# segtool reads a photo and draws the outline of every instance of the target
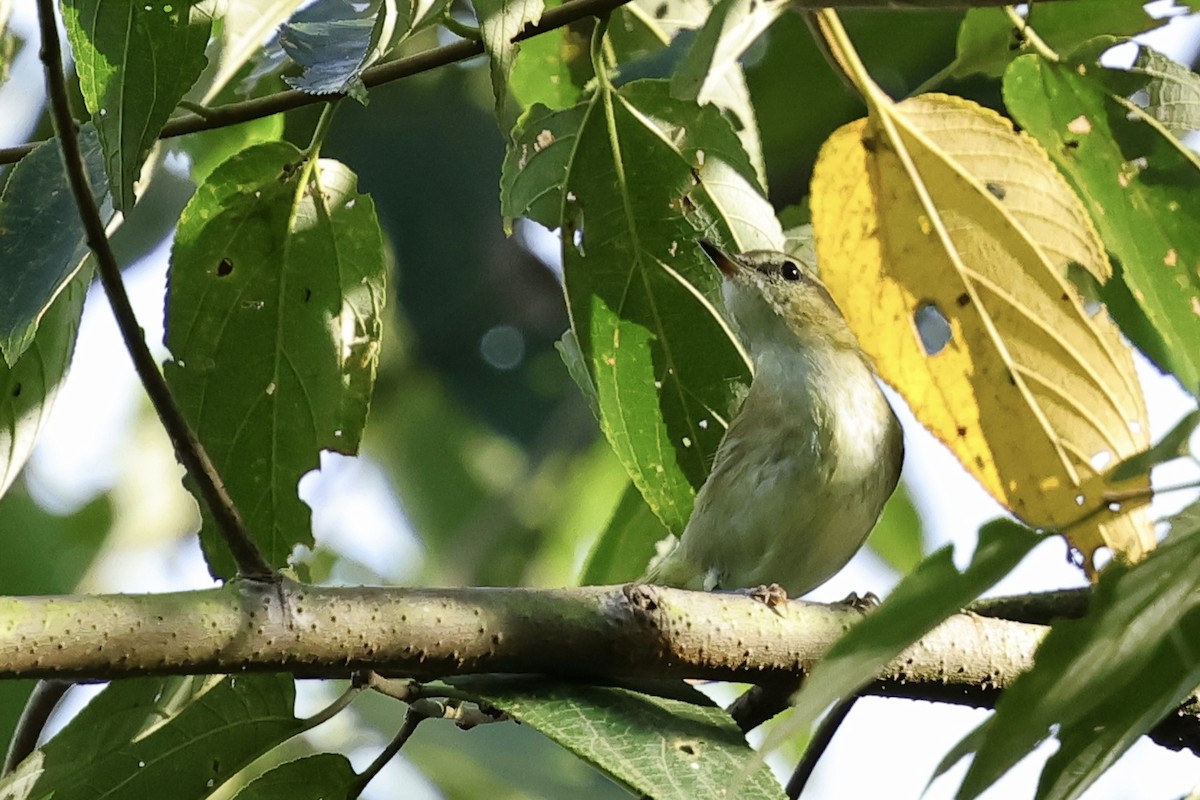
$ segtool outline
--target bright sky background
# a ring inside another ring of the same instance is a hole
[[[193,508],[181,492],[178,466],[139,462],[126,445],[130,437],[161,434],[130,430],[144,401],[105,300],[93,290],[85,310],[75,362],[28,470],[36,497],[50,508],[72,509],[116,483],[119,475],[135,476],[129,503],[147,505],[146,514],[173,514],[182,529],[194,529]],[[849,717],[813,777],[808,796],[917,798],[943,755],[986,716],[985,712],[925,703],[865,698]],[[407,526],[382,469],[368,460],[331,455],[302,484],[303,495],[314,507],[315,536],[321,541],[401,585],[418,574],[422,547]],[[954,542],[959,566],[968,562],[980,523],[1004,513],[941,445],[937,444],[892,396],[905,427],[907,455],[904,477],[924,521],[931,548]],[[138,550],[137,525],[122,530],[120,558],[104,560],[87,580],[89,590],[155,591],[212,585],[193,538],[166,548],[158,538]],[[1191,755],[1167,751],[1143,740],[1086,795],[1092,800],[1184,796],[1200,784],[1200,761]],[[28,43],[0,94],[0,146],[23,141],[34,122],[43,94],[36,46]],[[993,592],[1005,594],[1083,585],[1081,573],[1067,563],[1065,544],[1055,539],[1041,546]],[[147,337],[163,358],[161,309],[168,245],[164,243],[125,276]],[[1138,359],[1150,411],[1152,440],[1156,440],[1195,405],[1177,386]],[[810,598],[830,601],[870,589],[883,596],[896,577],[866,551]],[[1200,20],[1178,19],[1143,40],[1186,64],[1192,58],[1200,33]],[[986,796],[993,799],[1032,796],[1042,761],[1053,751],[1052,743],[1023,762]],[[396,759],[372,796],[389,797],[402,784],[418,800],[439,795],[404,759]],[[312,734],[319,745],[334,748],[349,740],[353,716],[343,715]],[[1154,484],[1167,485],[1200,478],[1200,469],[1185,463],[1156,469]],[[521,239],[549,263],[556,259],[557,240],[528,226]],[[932,786],[926,798],[951,798],[965,768],[965,763]],[[1156,498],[1153,508],[1158,516],[1169,514],[1195,499],[1195,491]],[[32,36],[32,4],[17,4],[14,28]],[[361,746],[349,754],[359,770],[373,758],[378,748]],[[300,703],[316,706],[325,702],[323,691],[302,691]]]

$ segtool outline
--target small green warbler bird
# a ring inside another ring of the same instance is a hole
[[[755,374],[749,392],[719,446],[710,475],[698,493],[692,514],[676,546],[651,565],[644,582],[690,589],[748,588],[775,583],[794,598],[811,590],[840,570],[863,544],[898,482],[903,458],[901,427],[876,382],[873,368],[826,288],[804,264],[779,252],[757,251],[731,257],[709,243],[700,244],[724,275],[723,296],[730,320],[752,361]]]

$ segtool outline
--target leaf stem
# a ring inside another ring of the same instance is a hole
[[[473,41],[481,41],[481,34],[479,28],[460,21],[452,14],[448,6],[441,20],[442,26],[452,33],[466,40]]]
[[[331,126],[334,115],[338,106],[337,99],[326,105],[323,109],[308,145],[304,152],[304,157],[311,162],[315,162],[319,155],[321,147]]]
[[[391,759],[395,757],[411,737],[420,723],[429,718],[426,714],[420,712],[414,707],[410,707],[398,732],[384,749],[358,777],[354,782],[347,793],[348,798],[357,798],[368,785]]]
[[[252,580],[273,581],[277,576],[245,531],[241,518],[217,471],[179,409],[147,345],[128,296],[87,176],[79,143],[76,123],[71,114],[52,0],[37,0],[42,47],[41,52],[54,124],[62,150],[68,178],[90,247],[96,258],[100,278],[113,310],[114,316],[137,373],[184,467],[196,483],[203,501],[213,516],[242,576]]]
[[[1011,5],[1006,5],[1003,10],[1020,34],[1039,55],[1046,60],[1055,63],[1059,62],[1061,58],[1035,31],[1028,23],[1028,19],[1021,17]]]
[[[810,27],[815,27],[818,36],[818,42],[837,71],[850,86],[867,101],[881,91],[871,79],[837,14],[833,9],[826,8],[813,13]]]

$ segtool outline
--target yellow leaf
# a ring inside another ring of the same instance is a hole
[[[884,378],[905,397],[918,419],[946,444],[993,496],[1031,526],[1063,531],[1091,564],[1096,549],[1104,544],[1124,559],[1137,560],[1156,543],[1144,508],[1105,509],[1107,491],[1147,486],[1146,476],[1113,487],[1102,479],[1104,468],[1148,447],[1146,409],[1129,349],[1104,311],[1090,315],[1066,271],[1077,264],[1103,282],[1112,272],[1098,237],[1079,201],[1036,142],[1018,132],[999,114],[960,98],[929,94],[895,104],[872,85],[867,92],[870,116],[840,128],[823,146],[812,183],[812,211],[821,275]],[[923,316],[949,324],[946,340],[924,344],[915,321]],[[1093,509],[1100,513],[1072,526]]]

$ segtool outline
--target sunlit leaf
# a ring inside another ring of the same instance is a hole
[[[1193,223],[1196,199],[1200,194],[1200,159],[1150,115],[1122,95],[1131,83],[1130,74],[1092,64],[1052,64],[1032,54],[1014,61],[1004,79],[1005,103],[1019,123],[1041,142],[1086,203],[1107,247],[1121,260],[1123,280],[1166,345],[1158,356],[1167,360],[1159,365],[1173,372],[1190,392],[1200,392],[1200,355],[1194,345],[1200,336],[1200,231]],[[1115,93],[1109,83],[1121,88]]]
[[[767,767],[760,763],[751,771],[755,754],[727,713],[690,688],[695,702],[659,697],[621,688],[573,684],[511,683],[468,680],[454,683],[562,745],[637,792],[662,800],[726,796],[735,787],[738,798],[783,798],[783,790]]]
[[[871,117],[843,127],[824,146],[813,180],[812,211],[822,276],[885,380],[903,394],[919,420],[941,439],[991,494],[1031,526],[1062,529],[1078,521],[1084,512],[1107,508],[1103,468],[1148,447],[1146,411],[1129,349],[1106,314],[1089,315],[1067,272],[1072,263],[1104,281],[1111,269],[1084,209],[1038,145],[997,114],[959,98],[927,94],[895,105],[875,88],[869,102]],[[1088,558],[1102,545],[1134,561],[1156,541],[1144,515],[1137,510],[1114,518],[1106,511],[1064,532]],[[926,319],[940,320],[945,335],[930,339]],[[1144,475],[1123,488],[1147,485]]]
[[[299,151],[287,143],[253,146],[218,167],[184,210],[172,254],[167,311],[167,344],[175,358],[164,366],[166,377],[243,516],[249,532],[272,564],[283,565],[297,543],[311,544],[310,509],[296,495],[300,476],[319,466],[319,451],[326,449],[351,454],[357,450],[374,381],[384,295],[385,268],[378,224],[371,199],[356,193],[354,174],[337,162],[322,160],[306,185],[300,186]],[[207,519],[202,537],[213,574],[228,577],[234,568]]]
[[[194,8],[194,0],[116,0],[63,0],[63,18],[73,52],[80,89],[97,130],[104,153],[105,168],[113,189],[113,199],[117,209],[128,210],[135,202],[134,182],[139,179],[142,166],[168,117],[199,76],[206,63],[205,50],[211,31],[211,17]]]

